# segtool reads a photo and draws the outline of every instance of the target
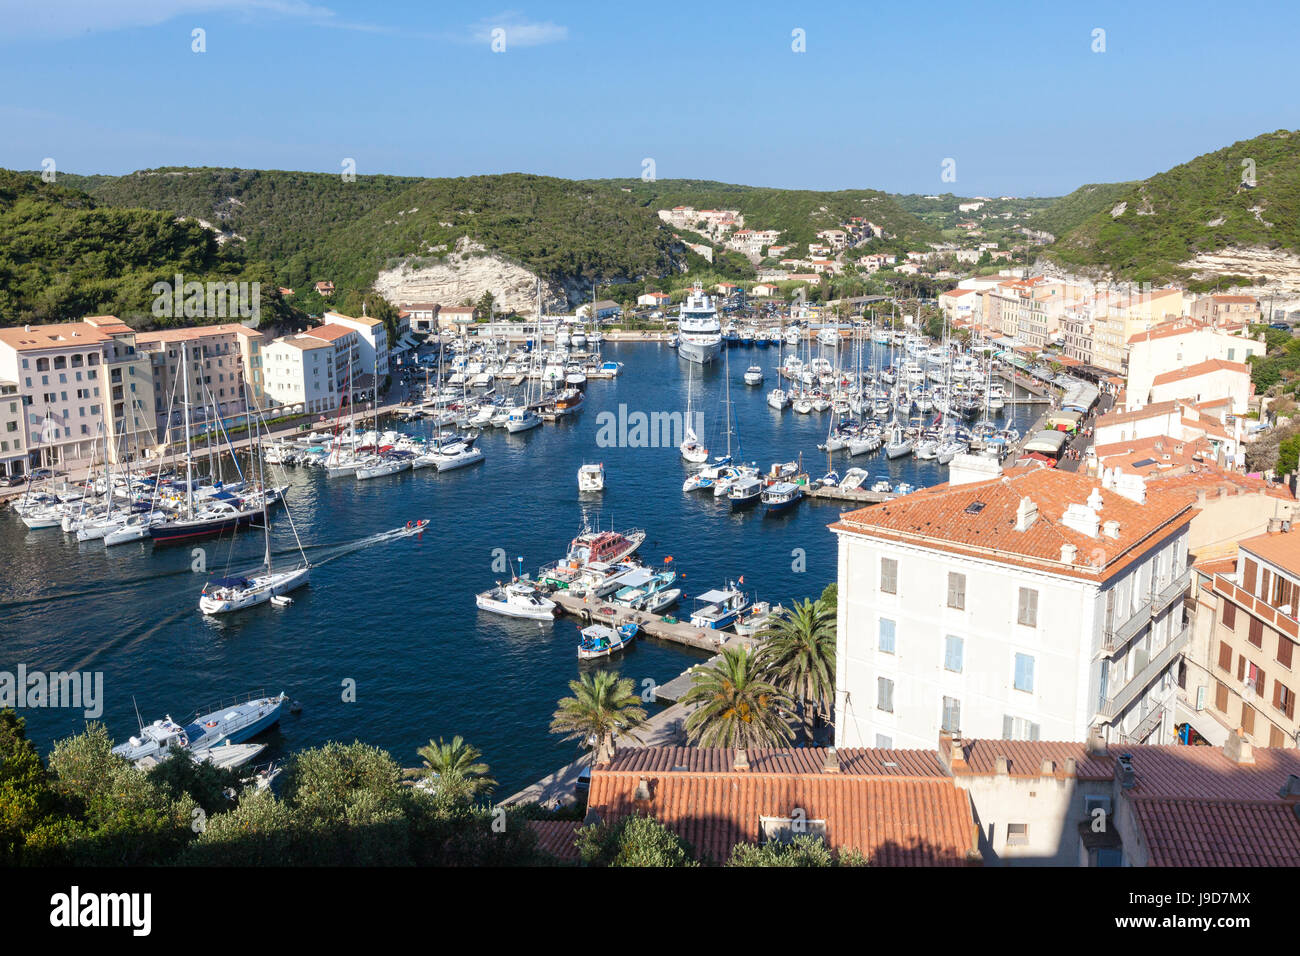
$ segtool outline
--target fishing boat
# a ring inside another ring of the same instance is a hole
[[[643,543],[646,537],[646,531],[639,529],[631,529],[624,532],[585,530],[571,541],[565,561],[578,567],[597,562],[611,565],[620,562],[634,553]]]
[[[654,614],[658,614],[675,604],[680,598],[682,593],[681,589],[673,588],[656,592],[643,601],[640,610]]]
[[[603,464],[583,464],[578,471],[578,484],[580,492],[599,492],[605,487],[605,472]]]
[[[761,366],[751,366],[745,372],[743,378],[746,384],[752,386],[762,386],[764,379],[764,374]]]
[[[690,625],[697,628],[720,630],[730,626],[751,603],[745,593],[733,585],[723,589],[712,589],[696,597],[696,610],[691,614]]]
[[[504,427],[511,435],[532,429],[542,425],[542,419],[534,410],[528,407],[513,409],[508,413]]]
[[[733,625],[734,632],[743,637],[753,637],[766,626],[772,618],[773,614],[779,612],[779,607],[775,611],[768,602],[756,602],[749,609],[738,616]]]
[[[619,581],[623,585],[615,590],[612,599],[615,603],[638,610],[653,596],[663,591],[669,590],[676,579],[676,573],[670,570],[658,571],[648,568],[636,568],[620,576]]]
[[[777,482],[765,488],[761,494],[761,500],[765,508],[765,516],[770,516],[788,511],[796,505],[803,496],[803,490],[801,486],[790,482]]]
[[[602,624],[594,624],[580,630],[581,638],[578,648],[578,659],[583,660],[601,658],[623,650],[632,643],[639,630],[637,623],[627,622],[615,628]]]
[[[241,743],[267,730],[279,722],[283,708],[288,699],[284,692],[272,697],[259,693],[223,706],[219,706],[182,725],[172,719],[169,715],[146,726],[141,724],[138,734],[130,737],[128,741],[113,748],[113,753],[133,762],[147,758],[162,759],[179,748],[197,756],[219,745]]]
[[[476,604],[479,609],[506,616],[538,620],[553,620],[556,607],[555,602],[540,595],[534,587],[518,581],[505,585],[496,587],[476,595]]]

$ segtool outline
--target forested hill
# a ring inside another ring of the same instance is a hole
[[[181,273],[188,279],[272,281],[269,269],[248,265],[239,250],[222,250],[211,232],[192,222],[177,222],[170,213],[105,205],[61,180],[58,184],[44,183],[37,175],[0,170],[0,326],[72,320],[91,314],[148,316],[153,284]]]
[[[1098,198],[1100,207],[1058,238],[1047,254],[1067,267],[1100,268],[1136,282],[1187,278],[1182,265],[1196,255],[1231,248],[1256,247],[1300,253],[1300,132],[1280,130],[1227,146]]]
[[[742,213],[750,229],[782,229],[781,243],[795,245],[813,242],[818,231],[837,227],[853,217],[862,217],[875,223],[900,240],[917,245],[940,241],[941,234],[904,209],[888,194],[871,188],[830,191],[797,190],[727,184],[721,182],[677,179],[646,182],[639,179],[620,180],[596,180],[596,184],[623,189],[648,209],[655,210],[682,205],[697,208],[735,209]]]
[[[162,210],[203,220],[246,247],[247,255],[275,263],[283,284],[294,287],[325,277],[349,287],[368,286],[382,269],[409,255],[437,257],[464,237],[548,277],[580,276],[605,280],[664,274],[672,269],[672,239],[653,214],[616,189],[555,178],[518,174],[442,179],[362,175],[348,181],[336,174],[204,168],[146,170],[119,177],[65,177],[104,202]]]

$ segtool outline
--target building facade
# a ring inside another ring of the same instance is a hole
[[[832,528],[839,537],[839,605],[836,694],[836,745],[922,747],[941,731],[1010,739],[1085,739],[1095,728],[1107,741],[1168,742],[1173,733],[1174,670],[1187,637],[1181,598],[1188,585],[1187,530],[1194,512],[1188,495],[1147,494],[1140,478],[1116,491],[1083,476],[1035,468],[1017,468],[992,481],[937,486],[876,507],[845,514]]]

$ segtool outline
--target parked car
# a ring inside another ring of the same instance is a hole
[[[52,478],[54,477],[54,472],[50,469],[42,468],[38,468],[29,473],[32,480],[40,480]]]
[[[1272,322],[1269,327],[1273,329],[1285,331],[1291,331],[1291,326],[1285,322]]]
[[[13,487],[24,484],[27,480],[27,476],[19,474],[14,475],[0,476],[0,487]]]

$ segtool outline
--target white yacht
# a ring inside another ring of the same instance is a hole
[[[711,297],[703,292],[702,284],[697,282],[693,290],[681,307],[677,348],[680,357],[699,364],[706,364],[716,359],[721,352],[722,340],[721,326]]]
[[[603,490],[605,483],[605,473],[603,464],[583,464],[578,471],[578,483],[580,492],[598,492]]]
[[[762,385],[764,380],[764,374],[761,366],[750,366],[744,374],[744,380],[747,385],[756,386]]]
[[[476,606],[483,610],[512,617],[540,620],[553,620],[555,612],[556,603],[540,595],[533,586],[520,582],[514,582],[504,586],[500,586],[476,595]]]

